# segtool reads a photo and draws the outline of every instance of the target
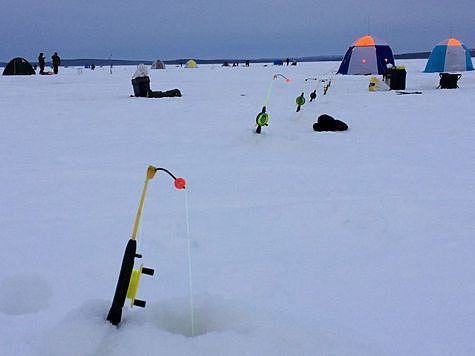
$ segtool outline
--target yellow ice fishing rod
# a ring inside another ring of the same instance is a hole
[[[171,172],[164,168],[157,168],[153,166],[149,166],[147,170],[146,177],[132,234],[130,239],[127,244],[124,254],[117,284],[112,304],[106,319],[114,325],[118,325],[121,321],[122,311],[126,298],[131,300],[131,306],[145,307],[146,302],[136,298],[140,278],[142,274],[150,275],[154,275],[154,269],[143,267],[142,263],[138,269],[134,269],[135,258],[141,258],[142,256],[136,252],[137,243],[136,242],[136,236],[141,216],[149,180],[152,179],[157,171],[164,171],[174,179],[174,184],[177,189],[185,189],[186,183],[184,179],[175,177]]]
[[[323,95],[326,95],[329,88],[330,88],[332,81],[332,79],[329,79],[325,80],[325,83],[323,89],[324,89],[323,91]]]

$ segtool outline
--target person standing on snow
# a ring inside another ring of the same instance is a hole
[[[45,58],[43,53],[42,51],[39,55],[38,59],[38,63],[40,70],[39,74],[44,74],[45,64]]]
[[[58,74],[58,69],[61,62],[59,55],[55,52],[52,57],[52,62],[53,70],[54,74]]]

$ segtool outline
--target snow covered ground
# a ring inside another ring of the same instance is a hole
[[[0,251],[0,355],[471,355],[475,354],[475,259],[475,122],[474,117],[475,73],[464,73],[458,90],[436,90],[438,74],[421,74],[425,60],[399,61],[408,68],[407,89],[423,91],[422,95],[397,95],[393,92],[367,92],[369,76],[336,76],[328,93],[295,113],[295,99],[303,89],[307,96],[316,83],[305,83],[305,77],[328,77],[339,63],[304,63],[294,67],[262,66],[227,68],[208,65],[193,69],[168,66],[165,71],[150,71],[153,90],[181,89],[183,98],[130,98],[133,67],[99,68],[94,71],[62,67],[58,76],[0,77],[0,223],[2,247]],[[150,183],[137,241],[145,266],[156,268],[156,277],[143,276],[137,297],[148,301],[145,309],[125,307],[121,326],[117,328],[104,321],[112,298],[125,244],[130,237],[148,164],[167,168],[187,180],[187,191],[176,191],[169,177],[159,172]],[[292,78],[291,83],[275,80],[268,106],[270,124],[260,136],[253,133],[255,117],[263,105],[269,83],[276,72]],[[311,126],[322,112],[347,122],[349,131],[338,133],[314,133]],[[191,245],[195,331],[191,336],[187,246],[191,238]],[[188,235],[185,203],[190,214]]]

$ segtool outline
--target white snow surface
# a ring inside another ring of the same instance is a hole
[[[421,95],[396,95],[395,91],[369,93],[367,76],[335,76],[327,95],[308,102],[308,95],[317,83],[303,81],[308,77],[329,78],[339,63],[303,63],[295,67],[254,64],[249,67],[225,68],[218,65],[201,65],[196,70],[170,66],[165,70],[149,71],[153,90],[181,89],[183,98],[132,98],[131,77],[136,67],[82,69],[61,67],[58,76],[0,77],[0,209],[0,355],[14,355],[318,355],[475,355],[475,158],[475,72],[464,73],[457,90],[437,90],[438,74],[421,73],[426,61],[406,60],[408,90],[423,91]],[[172,179],[161,171],[150,181],[137,240],[144,265],[156,269],[155,277],[143,276],[137,297],[148,301],[145,309],[125,305],[122,323],[118,328],[105,321],[115,288],[125,245],[130,237],[147,168],[150,164],[166,168],[187,180],[186,191],[175,190]],[[290,83],[275,79],[269,102],[270,125],[259,135],[254,134],[254,121],[263,104],[270,81],[276,72],[291,78]],[[349,124],[347,132],[313,132],[312,123],[324,112]],[[195,329],[191,335],[187,245],[190,238]],[[304,90],[308,103],[296,114],[295,98]]]

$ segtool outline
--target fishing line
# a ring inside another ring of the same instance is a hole
[[[190,232],[189,215],[188,193],[185,189],[185,213],[186,231],[187,247],[188,269],[189,293],[190,322],[191,324],[191,336],[194,337],[195,333],[194,303],[193,296],[192,265],[191,242]]]
[[[311,102],[317,98],[317,88],[314,89],[314,90],[310,92],[309,97],[310,95],[310,102]],[[310,83],[310,81],[316,81],[319,79],[316,77],[312,77],[310,78],[306,78],[305,81],[306,83]]]
[[[270,96],[272,90],[274,79],[274,77],[271,82],[270,82],[268,87],[266,96],[263,106],[267,106],[268,102],[269,102]]]
[[[289,83],[290,79],[279,73],[274,75],[273,76],[271,81],[269,84],[267,91],[265,100],[261,111],[257,116],[255,120],[256,120],[256,133],[259,134],[261,133],[262,126],[268,126],[269,120],[269,115],[270,114],[266,113],[266,108],[268,104],[272,90],[274,81],[278,79],[280,77],[284,78],[285,82],[285,83]]]
[[[270,83],[269,84],[267,91],[267,94],[263,106],[267,106],[267,105],[269,101],[273,86],[274,81],[278,79],[280,77],[284,79],[285,83],[290,83],[290,79],[283,75],[279,73],[274,75]]]

